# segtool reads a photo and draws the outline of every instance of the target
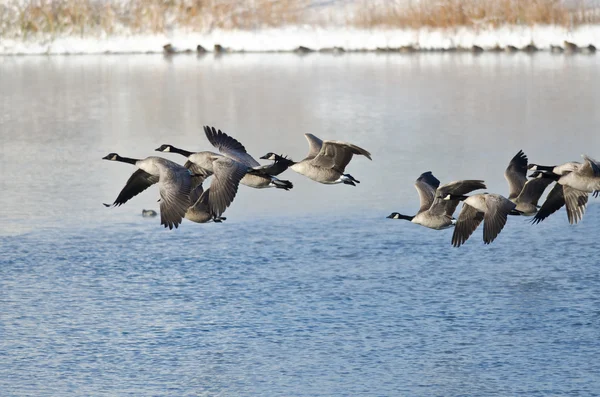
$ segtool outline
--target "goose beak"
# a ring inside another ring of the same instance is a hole
[[[391,214],[386,217],[387,218],[392,219],[394,216],[394,214]]]
[[[101,159],[110,160],[110,155],[108,155],[104,157]]]
[[[262,156],[261,155],[260,159],[265,159],[265,160],[269,159],[270,156],[266,155]]]

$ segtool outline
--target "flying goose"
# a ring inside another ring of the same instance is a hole
[[[528,158],[521,149],[511,160],[504,174],[509,186],[509,194],[508,199],[516,204],[516,210],[526,216],[531,216],[536,214],[538,210],[538,202],[545,189],[552,183],[552,180],[545,178],[537,178],[527,179],[527,168]]]
[[[158,183],[161,200],[160,205],[161,224],[170,229],[177,228],[190,205],[189,195],[191,191],[191,171],[167,159],[152,156],[144,159],[138,159],[122,157],[115,153],[110,153],[102,159],[113,161],[118,161],[135,165],[138,169],[130,177],[112,205],[103,204],[108,207],[120,206],[152,185]]]
[[[268,173],[268,169],[262,169],[259,163],[248,153],[243,145],[238,141],[220,130],[218,130],[213,127],[205,126],[204,129],[206,136],[210,143],[222,154],[248,167],[253,168],[243,179],[241,183],[247,186],[255,188],[265,188],[274,187],[289,190],[293,188],[293,184],[286,180],[280,180],[274,176]]]
[[[351,160],[354,154],[359,155],[363,155],[371,160],[371,154],[367,151],[355,145],[346,142],[327,140],[324,141],[309,133],[305,134],[309,146],[309,152],[306,158],[299,162],[292,162],[289,167],[296,172],[305,176],[315,181],[325,184],[335,184],[342,183],[354,186],[360,182],[349,174],[344,174],[345,168]],[[261,158],[271,159],[273,153],[269,153]]]
[[[566,207],[568,219],[570,224],[576,224],[581,220],[585,212],[588,200],[588,194],[593,193],[594,197],[597,197],[600,186],[600,163],[583,154],[584,163],[571,162],[556,166],[545,166],[535,165],[529,169],[537,170],[530,176],[557,182],[548,195],[544,203],[536,215],[532,220],[533,225],[539,223],[565,205]]]
[[[458,247],[465,243],[482,221],[484,222],[483,242],[490,245],[502,230],[509,214],[518,214],[515,210],[516,204],[501,195],[495,194],[484,193],[470,196],[464,199],[463,206],[456,223],[451,242],[454,247]]]
[[[201,175],[204,178],[213,174],[213,170],[212,163],[215,156],[217,156],[229,158],[243,165],[248,169],[248,173],[242,178],[241,183],[247,186],[255,188],[263,188],[274,187],[286,190],[293,188],[293,184],[289,181],[281,180],[269,174],[269,170],[259,170],[260,164],[247,153],[243,145],[236,140],[221,132],[209,127],[204,127],[205,134],[211,143],[226,156],[209,151],[197,152],[192,152],[175,147],[169,144],[164,144],[154,150],[162,152],[172,152],[185,156],[188,160],[184,166],[189,169],[195,174]],[[194,187],[199,184],[200,179],[195,181]],[[257,166],[256,170],[252,169]]]
[[[408,216],[395,212],[386,217],[393,219],[403,219],[432,229],[441,230],[455,225],[456,221],[452,216],[461,199],[467,198],[464,195],[474,190],[487,188],[482,180],[464,180],[452,182],[444,185],[440,187],[440,181],[429,171],[420,175],[415,182],[415,186],[420,198],[420,208],[415,216]]]

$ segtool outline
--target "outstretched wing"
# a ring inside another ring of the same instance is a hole
[[[344,173],[345,168],[352,158],[354,154],[364,155],[368,158],[371,159],[369,152],[357,146],[337,141],[323,141],[323,144],[319,153],[312,161],[314,165],[325,168],[333,169],[341,173]]]
[[[221,131],[222,130],[217,130],[213,127],[205,126],[204,129],[206,136],[210,143],[222,153],[228,157],[249,167],[256,167],[261,165],[251,156],[247,153],[245,147],[240,142]]]
[[[484,213],[463,202],[463,206],[453,232],[452,240],[452,244],[454,247],[458,247],[466,242],[475,230],[480,224],[484,218]]]
[[[522,203],[530,203],[537,206],[539,200],[541,196],[545,190],[554,180],[550,178],[534,178],[527,181],[515,201]]]
[[[191,184],[192,190],[203,183],[205,179],[211,176],[212,172],[204,168],[199,165],[188,160],[184,165],[185,168],[189,169],[192,175]]]
[[[457,181],[454,181],[441,186],[436,190],[435,196],[436,198],[430,210],[431,215],[440,215],[445,214],[452,217],[460,201],[459,199],[445,200],[444,199],[447,195],[462,196],[479,189],[485,189],[486,187],[483,180],[461,180]]]
[[[420,207],[418,213],[428,210],[433,204],[436,190],[440,184],[440,181],[433,175],[431,171],[427,171],[419,176],[415,182],[415,187],[419,195],[420,199]]]
[[[527,181],[526,175],[527,171],[528,158],[521,149],[511,160],[505,171],[504,175],[509,185],[509,199],[514,199],[520,194]]]
[[[489,244],[495,240],[495,239],[505,226],[508,214],[516,207],[516,204],[505,198],[499,195],[492,194],[484,195],[486,204],[487,210],[484,216],[484,224],[483,239],[485,244]]]
[[[585,212],[588,200],[588,193],[583,191],[572,188],[568,186],[563,186],[563,190],[564,200],[567,212],[568,219],[570,224],[575,224],[579,222],[582,218]]]
[[[161,224],[170,229],[178,227],[190,206],[191,180],[188,169],[181,168],[179,171],[171,170],[165,171],[165,175],[161,179],[159,183],[159,189],[161,198],[160,202]]]
[[[133,173],[127,181],[124,187],[121,191],[116,199],[113,203],[112,206],[119,206],[123,204],[149,187],[159,181],[159,177],[150,174],[140,169],[138,169]],[[106,206],[111,206],[111,205],[103,204]]]
[[[319,153],[321,149],[323,142],[323,141],[312,134],[306,132],[305,136],[308,142],[309,146],[309,151],[307,155],[306,159],[311,159],[317,156]]]
[[[583,154],[584,162],[578,171],[578,173],[586,176],[595,177],[600,177],[600,163],[591,158]]]
[[[564,195],[563,186],[557,183],[549,193],[545,201],[535,216],[531,220],[532,224],[538,224],[561,208],[565,203],[565,199]]]
[[[227,157],[223,157],[213,162],[214,172],[214,178],[210,186],[208,199],[211,213],[216,217],[219,217],[231,203],[237,193],[240,181],[246,174],[248,167]]]

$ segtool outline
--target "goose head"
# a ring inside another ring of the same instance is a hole
[[[397,212],[394,212],[387,216],[387,218],[392,219],[401,219],[410,221],[414,218],[413,216],[409,216],[403,215]]]
[[[269,160],[275,161],[276,160],[280,157],[282,157],[274,153],[270,152],[265,155],[260,157],[260,159]]]
[[[155,151],[162,152],[171,152],[173,148],[173,146],[168,144],[164,144],[159,147],[160,148],[155,149]]]
[[[121,158],[120,157],[117,153],[109,153],[109,154],[102,158],[102,159],[112,161],[117,161]]]

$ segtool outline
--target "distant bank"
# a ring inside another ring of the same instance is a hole
[[[351,28],[328,28],[300,26],[269,28],[254,30],[232,30],[216,29],[206,33],[200,33],[174,30],[166,33],[144,34],[105,34],[43,36],[16,38],[0,38],[0,55],[64,54],[102,54],[159,53],[164,52],[168,54],[185,53],[295,52],[303,54],[314,52],[400,52],[435,51],[469,51],[476,52],[490,51],[525,52],[546,51],[573,53],[593,53],[600,44],[600,25],[582,25],[572,29],[561,26],[509,26],[496,28],[478,29],[473,27],[402,29],[378,28],[371,29]]]

